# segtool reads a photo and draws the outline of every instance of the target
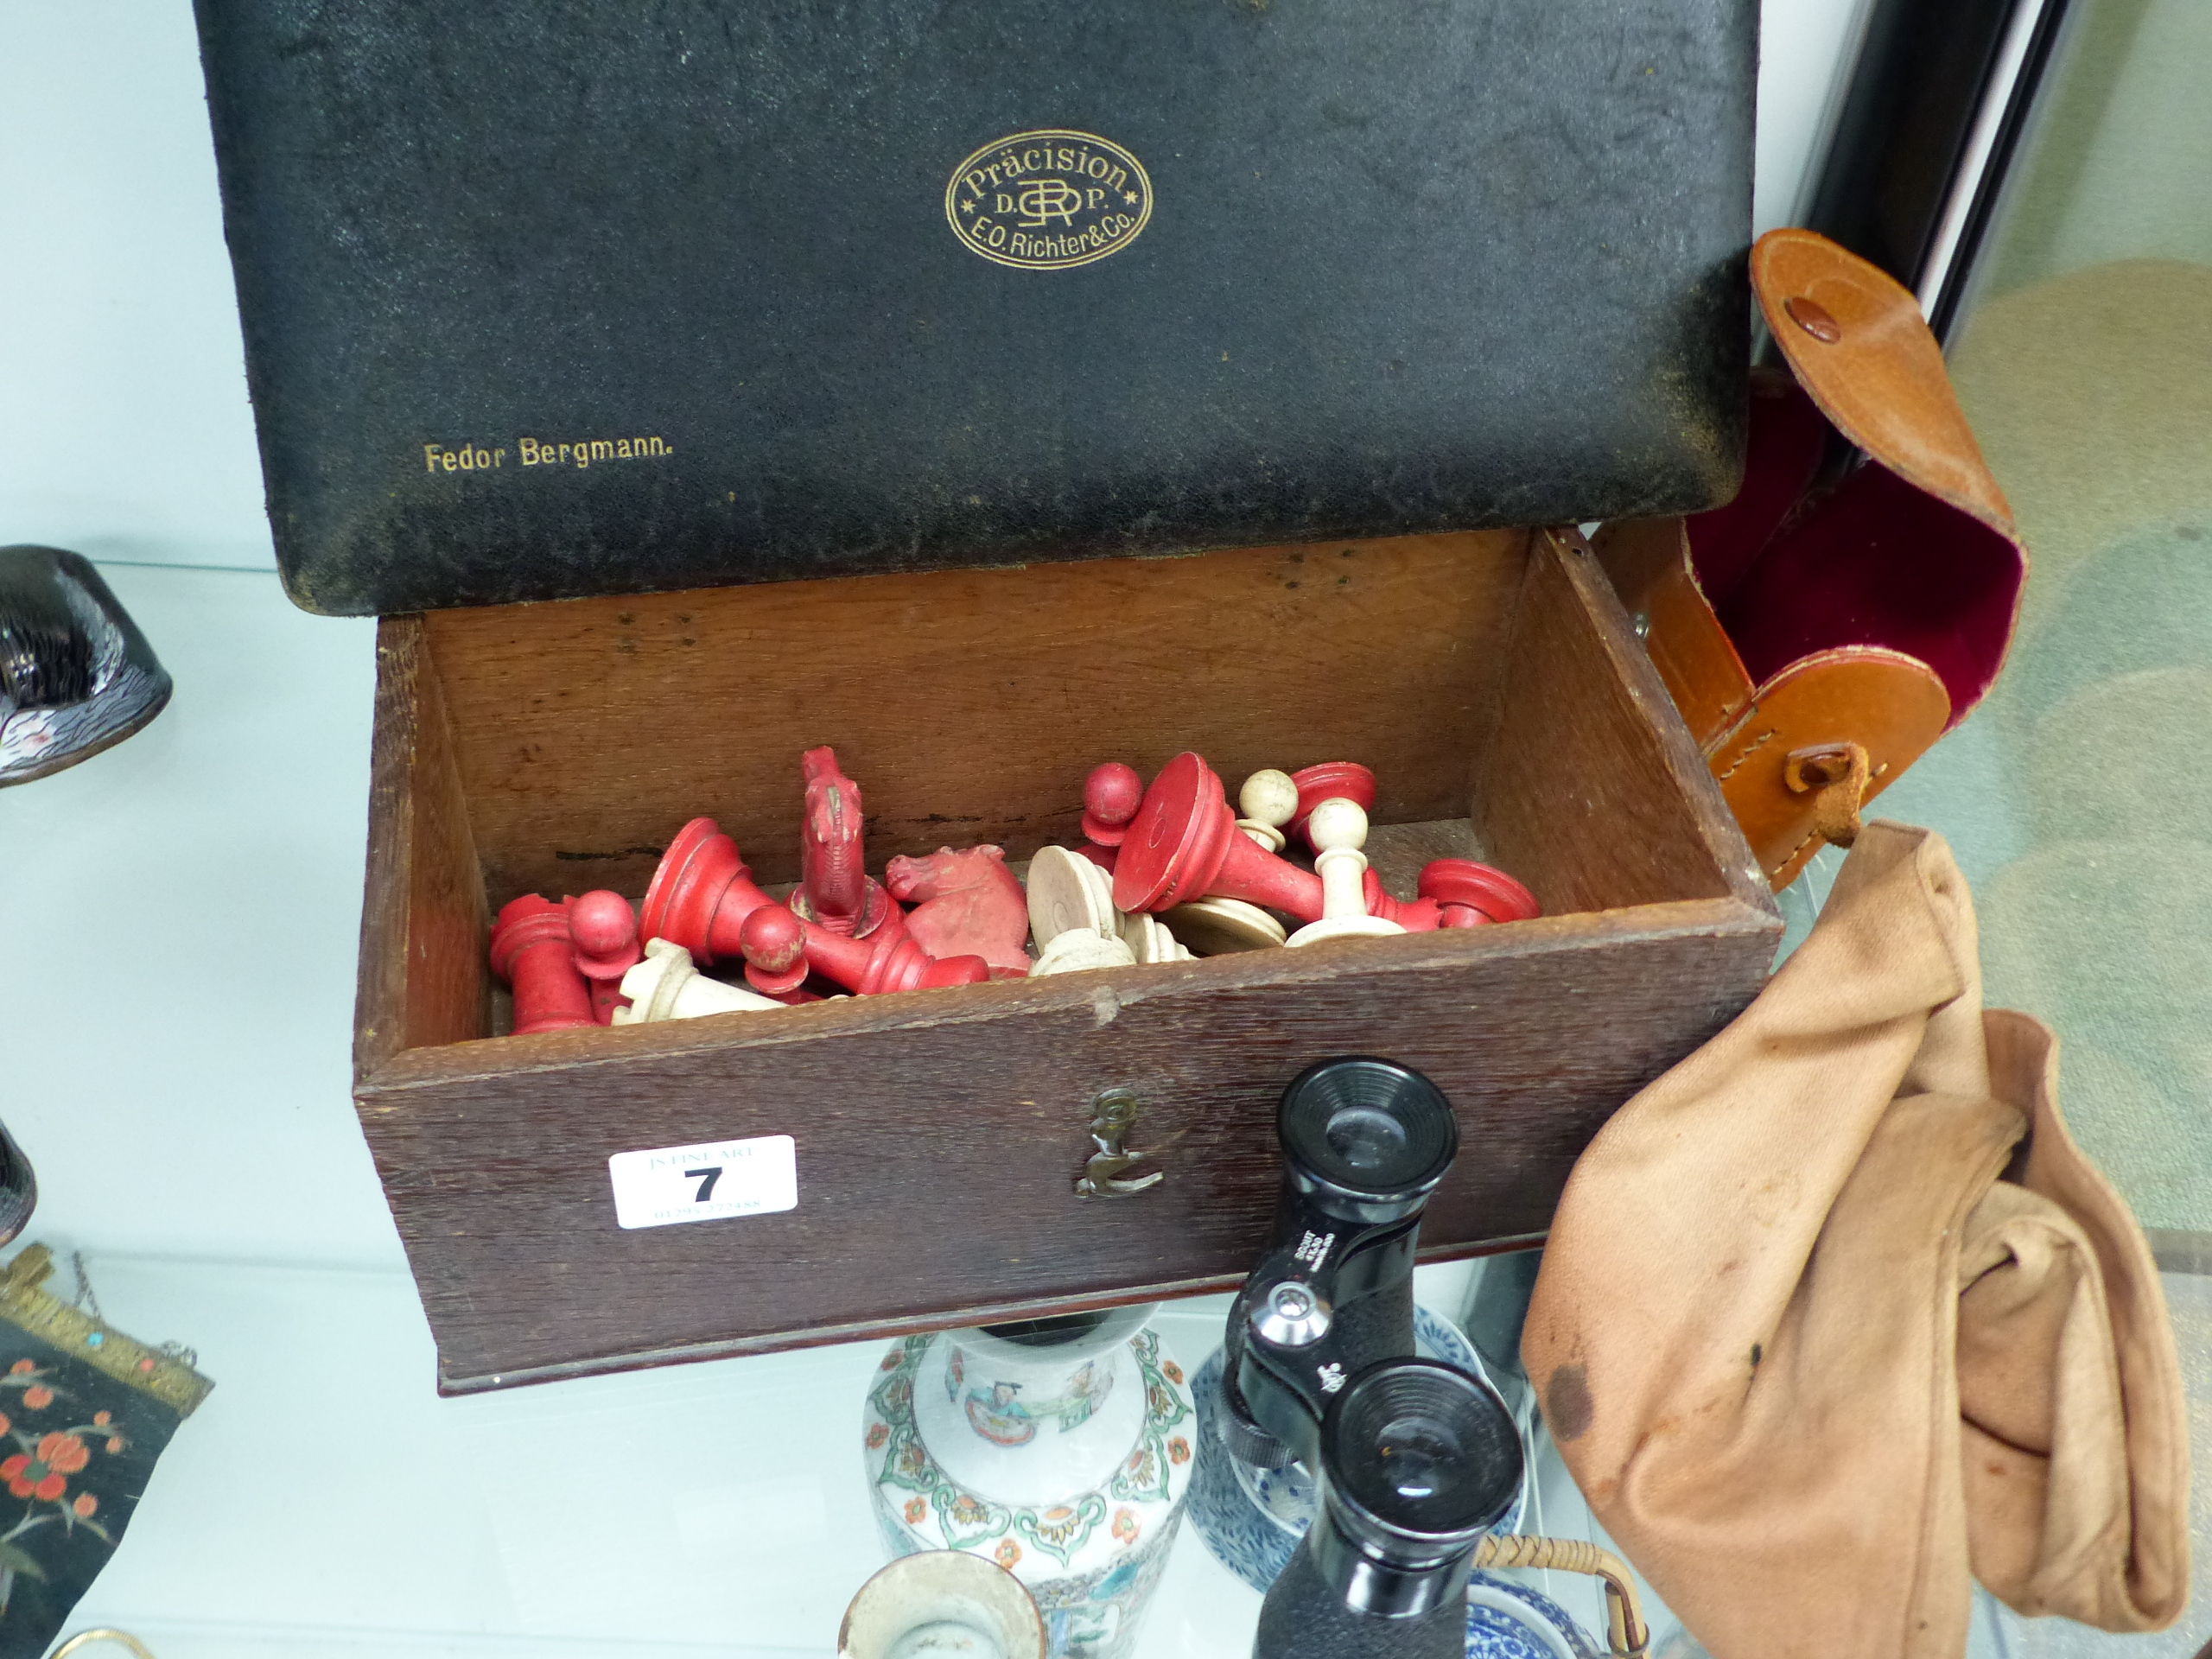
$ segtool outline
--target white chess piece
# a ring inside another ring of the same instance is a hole
[[[1287,773],[1271,768],[1257,771],[1245,780],[1237,797],[1241,815],[1236,826],[1267,852],[1280,853],[1287,842],[1283,829],[1297,814],[1299,787]]]
[[[1368,914],[1362,880],[1369,862],[1361,849],[1370,828],[1365,812],[1354,800],[1334,797],[1318,804],[1307,822],[1306,836],[1316,849],[1315,868],[1324,885],[1323,918],[1301,927],[1289,937],[1287,944],[1294,948],[1338,938],[1393,935],[1405,931],[1400,925]]]
[[[1120,916],[1112,904],[1110,877],[1092,861],[1059,847],[1041,848],[1030,862],[1027,883],[1033,938],[1039,952],[1029,977],[1099,968],[1133,965],[1138,957],[1120,932]]]
[[[1080,928],[1062,932],[1047,944],[1028,973],[1030,978],[1080,970],[1134,965],[1137,958],[1129,945],[1120,938],[1106,938]]]
[[[1177,938],[1200,957],[1211,956],[1283,946],[1286,938],[1283,925],[1264,910],[1246,901],[1215,894],[1172,907],[1160,916]]]
[[[1162,963],[1192,959],[1192,952],[1179,943],[1170,930],[1156,917],[1144,912],[1125,913],[1120,915],[1121,938],[1129,945],[1138,963]]]
[[[1030,862],[1026,884],[1033,938],[1040,952],[1063,933],[1086,931],[1101,938],[1118,938],[1110,882],[1105,872],[1089,860],[1064,848],[1050,846],[1040,849]]]
[[[613,1009],[610,1023],[620,1025],[697,1017],[726,1012],[775,1009],[786,1006],[768,997],[707,977],[696,971],[688,950],[671,941],[656,938],[645,943],[644,959],[626,971],[620,987],[631,1000],[631,1007]]]

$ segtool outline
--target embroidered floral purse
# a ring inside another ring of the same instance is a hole
[[[142,1344],[107,1326],[102,1319],[40,1289],[54,1268],[48,1249],[34,1244],[17,1254],[0,1278],[0,1659],[38,1659],[118,1544],[158,1458],[175,1430],[213,1387],[181,1357]]]

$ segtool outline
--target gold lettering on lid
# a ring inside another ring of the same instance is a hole
[[[944,199],[946,219],[963,245],[988,261],[1020,269],[1053,270],[1089,264],[1126,248],[1150,220],[1153,201],[1152,181],[1134,154],[1107,138],[1071,130],[1037,130],[995,140],[969,155],[952,170]]]
[[[675,453],[673,447],[658,435],[547,442],[530,435],[514,438],[512,448],[523,469],[559,466],[587,470],[594,464],[615,461],[666,458]],[[480,473],[503,470],[509,447],[470,442],[451,445],[426,441],[421,447],[425,471],[435,474]]]

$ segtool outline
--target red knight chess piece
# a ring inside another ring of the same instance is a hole
[[[906,917],[906,931],[923,950],[939,958],[964,954],[980,955],[998,976],[1026,976],[1031,963],[1023,944],[1029,927],[1027,899],[1020,881],[1006,866],[1001,848],[986,845],[958,851],[946,847],[924,858],[894,856],[887,866],[886,886],[894,899],[918,906]]]
[[[825,746],[807,751],[801,757],[806,793],[801,834],[801,880],[788,902],[792,912],[829,933],[865,938],[884,927],[902,928],[904,917],[894,901],[865,871],[864,811],[859,785],[840,771],[833,748]]]

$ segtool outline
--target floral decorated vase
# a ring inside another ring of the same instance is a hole
[[[893,1555],[949,1548],[986,1556],[1027,1586],[1046,1621],[1053,1659],[1119,1659],[1132,1649],[1140,1618],[1167,1559],[1193,1468],[1196,1406],[1181,1370],[1146,1323],[1154,1308],[1143,1306],[1061,1320],[905,1338],[885,1353],[868,1397],[862,1438],[879,1522]]]

